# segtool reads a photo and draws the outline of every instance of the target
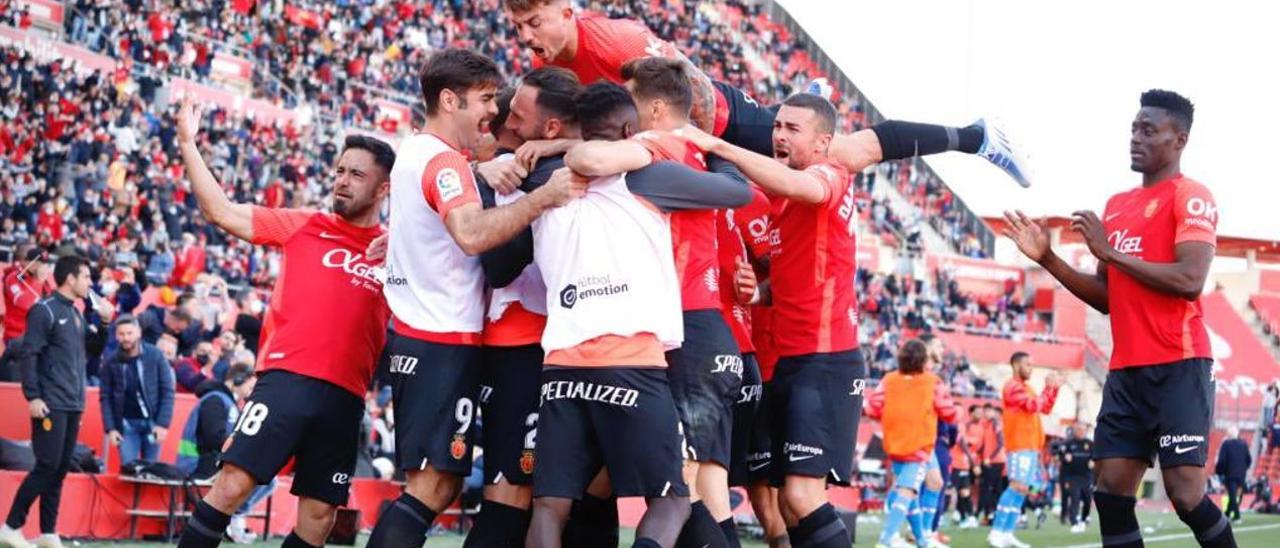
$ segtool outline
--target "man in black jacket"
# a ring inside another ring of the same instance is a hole
[[[29,402],[32,430],[32,447],[37,464],[19,487],[4,526],[0,530],[0,544],[23,548],[29,545],[20,532],[32,503],[40,498],[40,545],[61,547],[56,531],[57,516],[62,484],[71,462],[85,402],[86,355],[85,350],[86,322],[75,306],[76,301],[90,296],[91,275],[87,261],[78,255],[60,257],[54,266],[54,277],[58,291],[30,308],[21,359],[23,375],[22,390]],[[114,311],[102,299],[92,299],[103,318],[110,318]]]
[[[142,340],[142,332],[137,318],[131,315],[123,315],[116,321],[115,334],[118,344],[117,351],[105,359],[99,373],[101,381],[100,398],[104,429],[112,444],[119,447],[121,463],[128,463],[138,459],[156,461],[160,446],[167,435],[172,416],[175,390],[174,373],[160,350]]]
[[[1063,498],[1062,514],[1068,518],[1073,533],[1080,533],[1086,530],[1082,515],[1087,515],[1090,503],[1090,493],[1092,489],[1092,458],[1093,442],[1085,437],[1086,425],[1078,422],[1070,427],[1070,437],[1059,444],[1057,454],[1059,459]]]
[[[1223,483],[1227,490],[1229,500],[1226,512],[1227,517],[1237,522],[1241,521],[1240,506],[1240,500],[1243,494],[1246,475],[1252,463],[1248,445],[1240,436],[1239,428],[1233,427],[1229,431],[1229,437],[1223,441],[1219,451],[1215,471],[1221,478]]]

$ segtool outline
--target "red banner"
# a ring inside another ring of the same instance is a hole
[[[1030,353],[1035,365],[1065,369],[1078,369],[1083,367],[1084,347],[1083,341],[1054,343],[1042,342],[1030,340],[1028,335],[1022,335],[1022,340],[1000,338],[992,336],[954,332],[939,331],[938,335],[950,350],[967,356],[971,362],[982,364],[994,364],[1007,363],[1011,355],[1018,350]]]
[[[229,111],[248,115],[275,123],[296,121],[297,115],[292,111],[275,105],[263,100],[251,99],[236,93],[199,84],[180,78],[172,78],[169,83],[173,93],[173,100],[179,100],[187,93],[192,93],[201,103],[212,103]]]
[[[857,241],[856,258],[856,266],[860,268],[864,268],[871,272],[879,272],[881,250],[877,244],[864,238],[859,237]]]
[[[247,84],[252,81],[253,64],[249,60],[229,54],[221,52],[216,52],[212,58],[210,67],[213,75],[240,83]]]
[[[16,6],[19,10],[24,7],[26,7],[33,21],[44,26],[62,27],[64,20],[64,6],[61,1],[49,0],[16,0]]]
[[[38,34],[21,30],[0,24],[0,46],[14,47],[29,52],[38,62],[47,63],[59,61],[76,72],[85,73],[97,71],[110,72],[116,68],[118,62],[110,57],[97,54],[86,49],[43,37]]]
[[[291,6],[285,6],[285,13],[286,19],[295,24],[305,26],[317,30],[322,28],[324,20],[320,13]]]
[[[1245,321],[1236,311],[1220,291],[1202,297],[1201,302],[1214,356],[1217,394],[1217,406],[1239,405],[1254,410],[1261,404],[1264,385],[1280,377],[1280,366]]]
[[[934,273],[941,269],[949,271],[957,282],[961,292],[973,294],[980,297],[996,297],[1004,294],[1007,284],[1014,284],[1016,295],[1020,295],[1025,279],[1025,271],[1020,267],[1004,265],[992,260],[979,259],[951,256],[942,256],[930,254],[927,258],[927,265],[930,272]]]

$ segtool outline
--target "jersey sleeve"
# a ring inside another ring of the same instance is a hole
[[[948,424],[954,424],[958,415],[958,406],[952,397],[948,388],[944,382],[938,382],[934,387],[934,409],[939,419]]]
[[[655,161],[667,160],[676,161],[692,168],[706,170],[707,164],[705,156],[693,147],[684,139],[667,132],[655,131],[647,131],[632,137],[652,154]]]
[[[1176,189],[1174,207],[1175,228],[1174,245],[1185,242],[1204,242],[1216,246],[1216,229],[1218,221],[1218,210],[1213,197],[1208,188],[1198,182],[1186,181]]]
[[[620,73],[623,65],[634,59],[649,57],[677,58],[679,54],[677,49],[669,43],[655,36],[644,24],[631,20],[599,18],[593,18],[590,24],[583,28],[593,35],[591,42],[602,46],[600,55],[612,72]]]
[[[474,177],[466,160],[461,154],[455,151],[446,151],[435,156],[424,168],[421,181],[423,193],[428,205],[438,213],[442,219],[447,218],[448,213],[462,205],[481,203]]]
[[[821,163],[806,168],[804,172],[814,177],[823,185],[826,195],[821,205],[830,208],[836,207],[839,203],[839,199],[844,193],[850,183],[847,175],[842,170],[826,163]]]
[[[770,248],[768,235],[770,222],[769,216],[771,205],[769,200],[765,193],[755,186],[751,186],[750,190],[752,195],[751,200],[747,205],[735,210],[735,227],[746,244],[749,255],[754,258],[767,256]]]
[[[253,205],[252,212],[253,238],[252,244],[260,245],[283,246],[318,212],[312,210],[271,208]]]
[[[677,162],[661,161],[626,174],[626,183],[630,192],[647,200],[660,210],[666,212],[695,209],[715,209],[739,207],[747,203],[750,197],[747,185],[727,175],[696,170]]]

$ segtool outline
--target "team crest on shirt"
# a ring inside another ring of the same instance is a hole
[[[466,453],[466,448],[465,435],[458,433],[453,436],[450,446],[450,453],[453,459],[458,460],[462,460]]]
[[[1159,199],[1152,199],[1144,210],[1144,217],[1149,219],[1153,216],[1157,208],[1159,203]]]
[[[533,450],[525,449],[522,453],[519,463],[521,471],[526,474],[531,474],[534,472],[535,458]]]
[[[442,202],[447,202],[463,194],[461,179],[457,171],[452,168],[445,168],[438,172],[436,179],[436,185]]]

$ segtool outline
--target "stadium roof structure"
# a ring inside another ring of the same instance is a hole
[[[1216,256],[1246,259],[1252,251],[1255,255],[1254,260],[1259,263],[1274,264],[1280,264],[1280,241],[1243,237],[1218,235]],[[1078,243],[1084,243],[1078,234],[1070,230],[1071,219],[1066,217],[1054,216],[1045,218],[1050,228],[1061,228],[1060,241],[1065,244]],[[997,234],[1001,233],[1006,223],[1002,217],[983,217],[984,222]]]

